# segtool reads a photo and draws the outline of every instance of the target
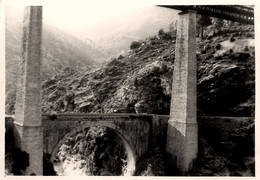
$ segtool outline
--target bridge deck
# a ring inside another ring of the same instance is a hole
[[[254,9],[246,6],[234,5],[189,5],[185,6],[183,5],[179,6],[169,5],[159,5],[160,7],[164,7],[168,8],[175,9],[183,11],[189,10],[193,10],[197,11],[198,14],[211,16],[212,17],[234,21],[246,24],[250,24],[253,25],[254,23]]]

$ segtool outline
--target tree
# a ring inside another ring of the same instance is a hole
[[[201,14],[198,18],[197,22],[200,27],[200,31],[199,36],[201,38],[203,38],[203,35],[204,27],[212,24],[211,18],[208,16],[202,15]]]

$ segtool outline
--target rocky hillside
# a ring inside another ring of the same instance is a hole
[[[166,33],[161,30],[158,35],[137,42],[133,42],[130,46],[127,54],[122,54],[99,66],[86,68],[80,71],[76,71],[70,68],[65,68],[62,73],[47,80],[43,84],[43,112],[53,111],[58,112],[62,112],[66,111],[91,113],[98,112],[111,113],[116,112],[169,114],[174,56],[175,36],[175,32]],[[198,96],[198,109],[199,113],[206,115],[237,116],[254,116],[255,70],[255,61],[254,36],[253,27],[247,26],[238,26],[224,27],[217,32],[213,32],[214,24],[206,29],[207,35],[203,40],[197,39],[198,78],[197,82]]]
[[[173,58],[173,48],[167,48],[173,46],[172,42],[158,39],[154,37],[142,42],[136,42],[137,46],[132,49],[126,56],[122,55],[112,59],[101,67],[93,68],[89,68],[80,72],[76,72],[67,67],[63,72],[63,73],[43,83],[44,112],[45,112],[51,109],[57,112],[61,112],[69,109],[65,107],[67,99],[71,99],[70,101],[73,107],[70,111],[77,112],[103,112],[107,113],[118,112],[135,112],[135,107],[147,104],[147,107],[141,112],[164,114],[168,114],[169,110],[170,89],[172,69],[171,55]],[[160,57],[159,55],[160,51],[162,53]],[[165,54],[164,58],[162,54]]]
[[[206,40],[198,41],[198,52],[197,56],[198,60],[198,82],[197,86],[198,90],[198,109],[204,113],[210,115],[235,116],[250,116],[254,117],[255,87],[255,53],[254,30],[252,26],[227,26],[214,32],[214,26],[211,26],[206,29],[208,35]]]

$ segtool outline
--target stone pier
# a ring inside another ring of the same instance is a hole
[[[192,11],[180,12],[179,15],[175,54],[175,60],[173,77],[171,106],[170,117],[168,123],[167,140],[166,151],[169,157],[168,159],[173,171],[176,167],[183,175],[192,168],[194,160],[196,159],[198,150],[198,138],[197,115],[197,92],[196,90],[197,78],[196,41],[196,12]]]
[[[23,31],[21,53],[18,78],[17,85],[16,103],[15,112],[15,126],[16,146],[21,148],[21,149],[29,154],[29,163],[30,163],[25,172],[26,175],[42,175],[43,171],[43,134],[42,129],[41,96],[41,67],[42,55],[41,51],[42,29],[42,6],[29,6],[25,8],[23,24]]]

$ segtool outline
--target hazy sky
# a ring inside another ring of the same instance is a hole
[[[68,32],[89,36],[85,33],[93,34],[97,28],[94,27],[102,24],[108,24],[113,21],[114,22],[118,22],[123,19],[126,19],[130,17],[131,12],[139,11],[148,7],[154,6],[155,2],[159,4],[166,4],[161,0],[6,0],[6,4],[13,7],[22,13],[25,5],[43,5],[43,20],[60,28]],[[218,0],[217,3],[213,1],[207,2],[209,4],[223,4],[227,3],[234,4],[241,4],[241,0]],[[206,1],[201,1],[195,0],[191,1],[177,0],[171,0],[170,2],[177,4],[183,4],[187,3],[192,4],[197,4]],[[253,4],[254,0],[248,0],[247,2]]]
[[[74,31],[79,29],[88,27],[92,27],[101,23],[108,22],[117,18],[119,18],[139,9],[141,9],[151,5],[144,3],[147,1],[141,1],[138,3],[134,3],[130,1],[106,0],[108,1],[100,0],[91,0],[93,1],[85,0],[62,0],[64,1],[58,0],[45,0],[40,3],[43,7],[43,18],[50,22],[50,23],[65,29]],[[20,0],[10,0],[6,1],[6,5],[13,7],[17,10],[21,12],[23,11],[25,4],[26,6],[26,1]],[[91,18],[85,18],[89,16]]]

